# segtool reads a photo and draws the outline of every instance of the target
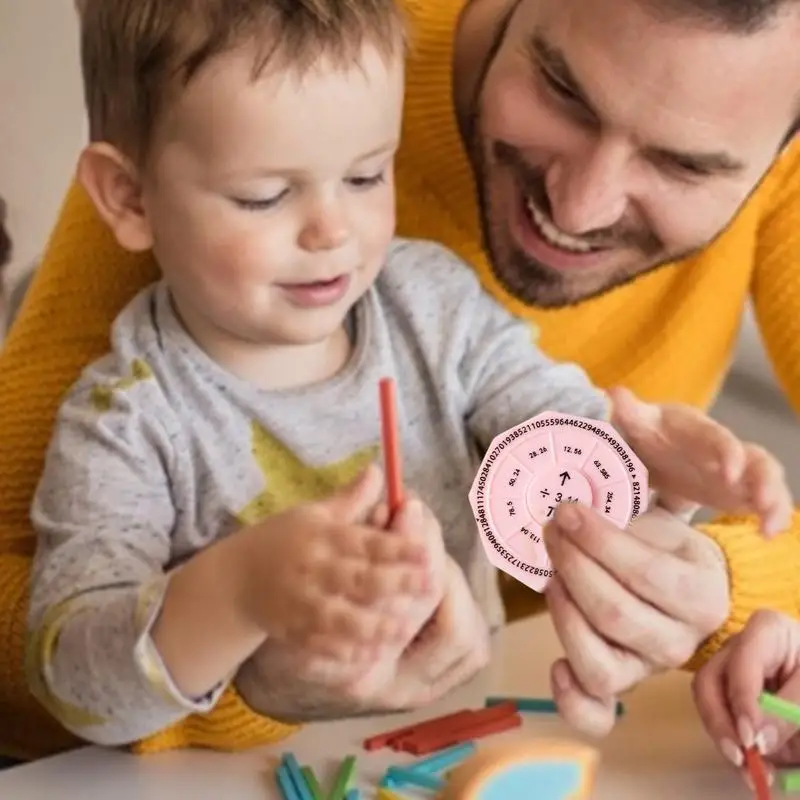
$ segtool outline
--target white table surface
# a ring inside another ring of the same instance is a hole
[[[374,797],[372,790],[388,765],[411,759],[385,750],[367,754],[359,745],[366,736],[467,706],[482,706],[487,694],[549,697],[548,666],[561,650],[547,616],[515,623],[499,634],[491,666],[472,683],[422,713],[312,725],[292,739],[268,749],[232,755],[198,751],[139,757],[93,747],[0,772],[0,797],[16,800],[263,800],[278,800],[271,768],[275,756],[290,749],[302,764],[310,764],[322,781],[330,782],[341,758],[350,752],[358,757],[359,785],[366,790],[365,798]],[[749,800],[752,796],[742,781],[719,757],[702,730],[693,709],[688,675],[676,673],[652,679],[625,698],[627,712],[611,735],[599,744],[602,758],[593,800]],[[566,726],[550,715],[526,714],[523,728],[501,735],[511,740],[518,735],[573,736]],[[407,792],[408,797],[424,797],[426,793]]]

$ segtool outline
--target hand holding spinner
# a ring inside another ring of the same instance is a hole
[[[646,468],[609,423],[553,412],[544,412],[497,436],[490,445],[471,488],[470,501],[487,555],[492,564],[536,591],[542,591],[554,573],[543,542],[542,531],[561,502],[576,502],[589,507],[622,529],[647,509],[648,477]]]

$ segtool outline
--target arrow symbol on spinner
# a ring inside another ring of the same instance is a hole
[[[564,486],[566,482],[567,481],[571,479],[571,477],[567,471],[562,472],[558,475],[561,479],[561,485]]]

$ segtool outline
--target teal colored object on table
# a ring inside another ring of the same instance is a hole
[[[285,765],[281,764],[275,771],[276,780],[281,794],[285,800],[301,800],[290,774]]]
[[[399,787],[404,785],[408,785],[438,791],[443,787],[443,781],[439,778],[426,772],[418,771],[412,768],[405,768],[393,766],[387,770],[387,776],[391,782],[390,785]]]
[[[351,788],[345,796],[345,800],[360,800],[361,796],[359,789],[355,788]]]
[[[282,759],[282,763],[287,772],[295,790],[298,800],[314,800],[312,791],[308,785],[295,756],[291,753],[285,753]]]
[[[491,696],[485,699],[485,706],[490,707],[499,705],[509,702],[513,702],[519,712],[540,713],[545,713],[556,714],[558,710],[555,701],[551,698],[517,697],[495,696]],[[625,710],[624,705],[618,701],[616,705],[616,717],[624,716]]]
[[[540,763],[520,763],[507,767],[486,779],[480,790],[480,800],[530,800],[534,797],[538,800],[568,800],[577,796],[583,782],[583,766],[572,762],[545,762]]]
[[[429,773],[442,771],[454,766],[462,761],[473,753],[475,749],[474,743],[470,741],[442,750],[427,757],[414,762],[408,767],[416,771],[421,771]]]

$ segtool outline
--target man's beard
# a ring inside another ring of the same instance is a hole
[[[504,290],[525,304],[545,309],[566,307],[600,296],[630,282],[639,276],[673,262],[663,256],[664,248],[658,237],[647,231],[616,226],[587,233],[581,239],[591,245],[624,248],[629,252],[641,254],[634,269],[624,265],[610,268],[603,274],[595,274],[588,280],[576,282],[577,270],[566,273],[546,265],[524,251],[508,236],[507,229],[496,230],[492,221],[503,224],[493,209],[489,188],[491,184],[489,168],[481,145],[480,124],[477,120],[472,129],[476,136],[469,145],[477,197],[483,247],[488,256],[491,271]],[[495,165],[507,169],[514,177],[520,191],[552,220],[551,206],[545,187],[545,176],[538,170],[523,163],[522,156],[508,145],[498,141],[493,148]],[[688,250],[681,258],[690,255]]]

